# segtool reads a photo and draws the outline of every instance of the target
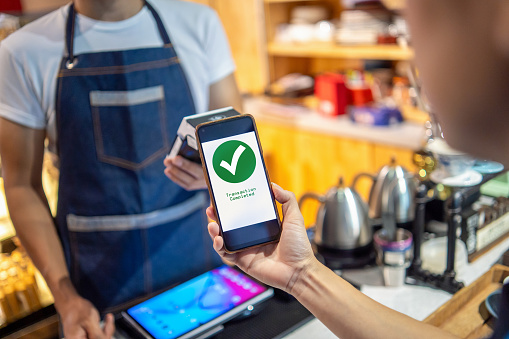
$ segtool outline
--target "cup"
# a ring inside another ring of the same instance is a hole
[[[374,243],[377,256],[377,264],[382,267],[384,282],[385,286],[400,286],[404,284],[406,273],[406,269],[409,267],[413,257],[413,240],[411,232],[401,228],[397,229],[395,239],[389,239],[387,229],[381,229],[374,233]]]
[[[433,156],[437,160],[440,167],[449,178],[463,174],[474,167],[476,159],[467,154],[452,148],[448,145],[444,139],[436,138],[435,140],[427,145],[427,149],[432,152]]]

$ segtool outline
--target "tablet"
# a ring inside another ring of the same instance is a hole
[[[197,338],[245,311],[250,310],[257,304],[273,295],[273,289],[263,285],[236,269],[223,265],[168,290],[122,312],[122,317],[138,332],[146,338],[164,339],[183,338]]]

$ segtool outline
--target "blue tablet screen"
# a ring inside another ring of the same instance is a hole
[[[155,338],[162,339],[176,338],[208,322],[267,290],[267,288],[257,283],[240,272],[225,265],[190,280],[127,310],[128,314]]]

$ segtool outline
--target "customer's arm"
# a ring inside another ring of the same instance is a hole
[[[44,277],[54,297],[55,306],[61,317],[66,337],[79,337],[110,338],[114,331],[114,325],[112,316],[107,317],[104,329],[99,326],[99,314],[92,304],[77,294],[70,280],[61,245],[51,215],[47,200],[43,190],[41,178],[44,150],[45,131],[28,128],[0,118],[0,153],[2,161],[2,173],[7,201],[11,218],[15,227],[17,234],[33,261]]]
[[[285,190],[274,184],[273,189],[276,199],[282,204],[283,216],[283,228],[280,242],[232,254],[224,252],[223,240],[219,233],[219,227],[216,222],[209,223],[209,232],[213,240],[213,246],[224,259],[234,263],[249,274],[263,282],[286,291],[294,296],[335,334],[342,339],[354,338],[371,339],[399,338],[404,339],[455,338],[453,335],[397,312],[378,303],[363,294],[323,265],[315,258],[306,234],[303,219],[298,207],[294,194]],[[217,220],[212,208],[208,208],[207,213],[212,220]]]
[[[207,187],[204,176],[202,166],[179,156],[171,158],[166,158],[164,161],[165,168],[164,172],[168,178],[187,190],[192,190],[203,189]],[[242,102],[233,72],[222,79],[212,84],[209,88],[209,110],[212,110],[230,106],[242,113]]]

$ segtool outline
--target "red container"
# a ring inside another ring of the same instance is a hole
[[[365,106],[365,105],[374,101],[372,92],[370,88],[368,87],[364,87],[362,88],[351,88],[349,89],[350,97],[350,101],[349,99],[350,104],[354,105],[355,106]]]
[[[319,101],[318,112],[327,116],[336,116],[346,113],[346,107],[348,103],[348,90],[347,90],[343,75],[334,73],[326,73],[315,77],[315,95]]]
[[[21,12],[22,8],[21,1],[19,0],[1,0],[0,3],[0,12]]]

